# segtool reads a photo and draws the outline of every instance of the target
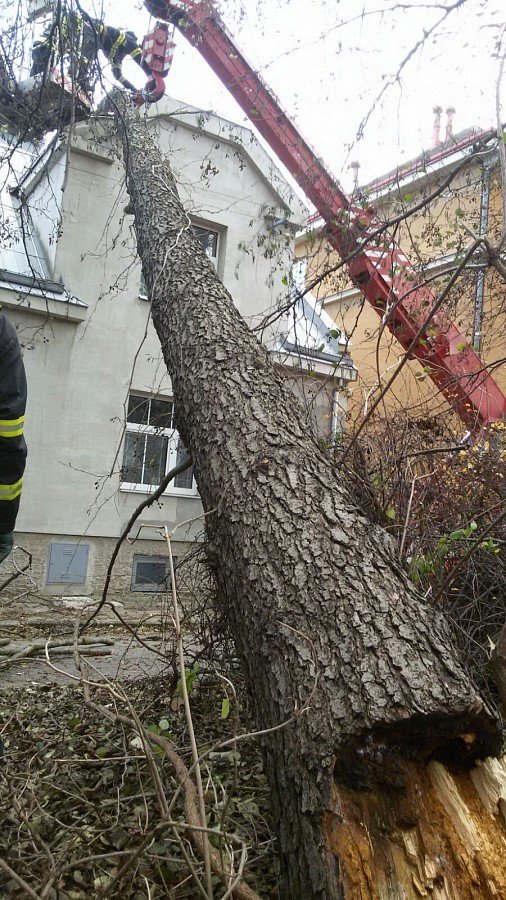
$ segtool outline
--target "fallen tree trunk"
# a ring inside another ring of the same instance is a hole
[[[502,628],[492,653],[490,663],[493,676],[498,690],[502,705],[503,711],[503,715],[506,715],[506,623]]]
[[[264,729],[291,723],[265,737],[265,760],[278,830],[286,898],[373,897],[415,896],[410,872],[392,864],[388,854],[374,856],[375,844],[396,846],[395,829],[415,828],[425,800],[417,793],[435,759],[467,771],[475,759],[499,752],[500,739],[496,721],[457,660],[443,619],[423,602],[395,560],[388,536],[359,513],[341,479],[310,435],[297,401],[269,361],[267,352],[248,329],[193,234],[168,165],[150,139],[148,127],[124,108],[116,120],[122,137],[129,195],[134,213],[139,252],[152,303],[152,313],[172,382],[180,433],[193,458],[204,509],[211,511],[206,520],[210,549],[253,700],[258,727]],[[446,846],[443,878],[452,879],[461,863],[449,835],[453,827],[441,816],[441,828],[433,826],[433,843]],[[358,839],[368,821],[376,838]],[[386,892],[380,886],[383,869],[390,872]],[[377,824],[390,816],[389,833]],[[468,879],[469,892],[457,896],[473,896],[474,882]],[[417,852],[423,857],[423,839]]]

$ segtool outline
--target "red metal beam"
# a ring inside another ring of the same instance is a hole
[[[227,88],[314,205],[325,222],[328,240],[343,259],[347,260],[351,278],[406,351],[423,365],[426,372],[469,429],[474,430],[502,418],[506,413],[506,398],[466,339],[441,309],[432,318],[420,335],[420,328],[437,302],[437,297],[426,287],[416,287],[416,271],[400,248],[381,229],[381,224],[367,211],[354,207],[334,177],[288,117],[275,96],[240,51],[209,0],[179,0],[145,0],[145,4],[152,15],[173,23],[198,50]]]

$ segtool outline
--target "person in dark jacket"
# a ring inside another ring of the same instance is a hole
[[[102,50],[111,65],[113,76],[123,87],[132,92],[136,90],[134,86],[122,73],[122,66],[126,56],[130,56],[143,70],[148,76],[152,72],[142,59],[142,50],[133,31],[119,29],[105,24],[99,20],[73,13],[62,17],[59,27],[55,20],[47,26],[40,38],[35,41],[32,50],[33,63],[30,74],[33,76],[46,73],[58,56],[72,54],[74,58],[74,69],[77,83],[86,93],[90,93],[92,80],[91,75],[95,66],[98,49]]]
[[[46,74],[49,67],[55,65],[57,58],[74,56],[77,60],[79,54],[83,31],[83,17],[76,12],[65,11],[59,18],[55,18],[47,24],[40,37],[35,40],[32,47],[32,66],[30,72],[31,76]]]
[[[122,73],[122,65],[126,56],[130,56],[143,70],[146,74],[151,75],[151,70],[142,60],[142,48],[138,43],[136,35],[131,31],[126,31],[109,26],[97,21],[95,24],[99,46],[107,58],[111,66],[113,76],[123,87],[132,92],[136,90],[134,86]]]
[[[19,342],[14,328],[0,310],[0,563],[4,560],[12,550],[16,518],[18,512],[27,452],[26,444],[23,435],[27,392],[25,372]]]

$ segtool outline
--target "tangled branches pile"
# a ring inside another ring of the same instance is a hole
[[[81,688],[53,686],[3,692],[2,703],[7,712],[4,740],[6,755],[0,771],[2,823],[0,838],[0,893],[13,897],[65,898],[112,897],[138,898],[170,896],[178,899],[200,897],[205,881],[198,828],[189,826],[188,786],[192,784],[191,763],[186,722],[177,688],[171,696],[159,679],[131,686],[128,697],[116,687],[93,691],[94,703],[84,704]],[[229,885],[242,884],[238,897],[277,897],[276,864],[268,818],[268,798],[258,746],[250,740],[209,751],[202,760],[209,844],[216,864],[230,876]],[[226,697],[221,679],[201,672],[192,692],[192,707],[202,753],[233,736],[237,727],[235,699]],[[213,869],[212,880],[216,898],[232,896]]]

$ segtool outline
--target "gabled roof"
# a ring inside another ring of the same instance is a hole
[[[225,119],[210,111],[205,111],[166,95],[161,100],[148,108],[146,115],[151,119],[166,118],[200,134],[207,135],[240,150],[260,177],[268,184],[274,195],[277,207],[276,214],[281,211],[287,222],[298,229],[307,220],[308,209],[297,195],[281,171],[250,129]],[[18,184],[27,196],[36,185],[40,175],[58,161],[66,150],[68,140],[60,139],[58,143],[52,142],[49,148],[45,148],[31,166],[28,172],[20,178]],[[86,121],[75,126],[74,133],[78,138],[84,135],[88,126]],[[108,155],[98,150],[93,156],[109,163],[113,160]],[[78,152],[85,152],[78,143],[74,148]],[[92,151],[86,151],[90,156]],[[89,122],[94,121],[91,116]]]
[[[269,186],[276,196],[280,205],[286,213],[289,222],[299,228],[307,218],[308,210],[304,203],[298,196],[281,171],[256,137],[252,130],[223,118],[211,111],[204,111],[165,95],[160,101],[149,108],[147,114],[149,118],[166,117],[200,133],[208,135],[241,150],[257,172]]]

